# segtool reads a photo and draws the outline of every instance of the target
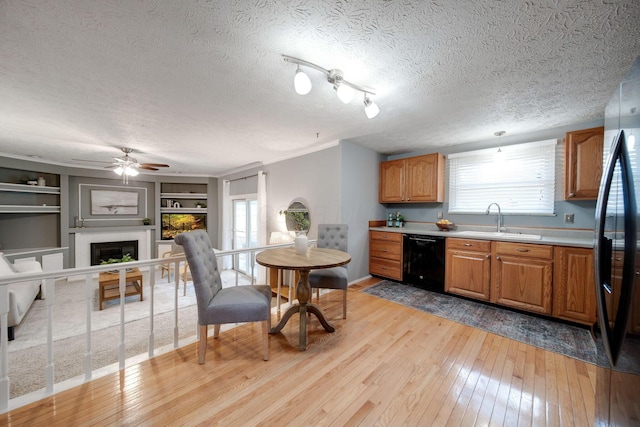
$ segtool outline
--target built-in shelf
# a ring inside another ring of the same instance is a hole
[[[60,194],[60,187],[42,186],[21,184],[7,183],[0,182],[0,191],[11,192],[33,193],[46,194]]]
[[[161,193],[161,198],[166,199],[202,199],[206,200],[207,198],[207,194],[205,193]]]
[[[45,205],[47,206],[29,205],[0,205],[0,213],[60,213],[60,206],[53,206]]]
[[[184,208],[162,208],[160,209],[161,213],[177,213],[182,214],[186,213],[193,214],[206,214],[207,212],[207,208],[201,208],[188,207]]]

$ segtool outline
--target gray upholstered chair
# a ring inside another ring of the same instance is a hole
[[[343,318],[346,319],[347,313],[347,298],[348,274],[346,266],[341,266],[326,269],[312,270],[309,275],[309,282],[312,289],[314,288],[343,289]],[[335,249],[347,252],[348,248],[348,225],[344,224],[319,224],[318,228],[317,247]],[[319,289],[318,291],[318,300],[319,298]]]
[[[208,325],[214,325],[214,338],[219,337],[220,324],[262,321],[263,348],[264,360],[269,359],[268,336],[270,327],[271,311],[271,288],[267,285],[246,285],[223,288],[215,254],[211,245],[208,234],[201,230],[197,230],[177,235],[174,240],[179,245],[183,247],[190,268],[197,300],[198,316],[198,322],[200,326],[199,363],[204,365],[206,352]]]

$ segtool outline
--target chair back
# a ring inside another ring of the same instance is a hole
[[[206,310],[214,296],[222,289],[222,284],[215,254],[211,245],[208,234],[202,230],[197,230],[177,235],[174,239],[175,243],[183,247],[191,273],[197,300],[199,324],[207,324],[203,322],[206,317]]]
[[[322,248],[336,249],[347,252],[348,248],[348,224],[318,224],[318,230],[317,247]]]

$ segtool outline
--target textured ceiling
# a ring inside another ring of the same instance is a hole
[[[107,161],[120,154],[118,146],[133,147],[138,161],[170,163],[172,172],[216,176],[259,162],[269,162],[317,149],[337,140],[348,140],[386,154],[423,150],[491,139],[496,130],[506,130],[510,136],[602,118],[605,104],[640,51],[640,2],[634,0],[446,1],[268,1],[186,1],[0,0],[0,152],[15,156],[38,155],[49,161],[81,166],[101,165],[68,159]],[[298,57],[327,68],[340,68],[350,82],[375,89],[380,115],[371,121],[364,115],[361,96],[348,105],[340,103],[323,74],[308,69],[314,88],[307,96],[297,96],[292,86],[295,65],[283,61],[282,54]]]

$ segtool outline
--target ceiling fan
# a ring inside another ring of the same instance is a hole
[[[128,155],[133,152],[133,149],[126,147],[121,147],[121,150],[124,154],[124,156],[118,157],[114,157],[114,162],[110,165],[104,168],[113,169],[116,174],[123,176],[123,182],[127,185],[129,176],[136,176],[139,174],[138,169],[155,171],[159,170],[158,168],[170,166],[166,164],[154,163],[140,163],[134,158]],[[74,159],[81,161],[89,161],[87,160]],[[99,162],[103,164],[107,162]]]

